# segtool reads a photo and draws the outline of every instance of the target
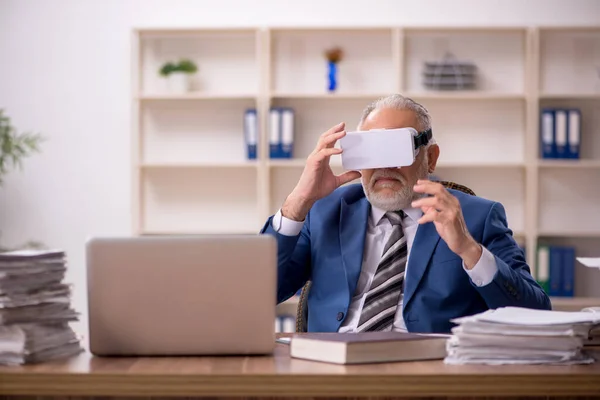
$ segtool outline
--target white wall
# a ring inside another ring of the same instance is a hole
[[[88,236],[102,234],[125,235],[130,233],[130,126],[129,105],[130,29],[141,26],[191,26],[378,25],[600,25],[600,0],[376,0],[351,2],[347,0],[296,0],[291,6],[280,0],[247,1],[241,0],[101,0],[0,0],[0,108],[4,108],[20,129],[42,132],[48,139],[41,154],[26,160],[24,171],[10,174],[0,192],[0,242],[5,245],[16,245],[30,239],[39,240],[50,246],[64,248],[68,253],[70,261],[69,281],[75,284],[75,307],[85,313],[85,241]],[[78,327],[85,333],[85,315]]]

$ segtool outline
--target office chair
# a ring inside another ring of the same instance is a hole
[[[308,313],[307,300],[308,295],[312,282],[308,281],[302,288],[297,308],[296,321],[296,332],[306,332],[307,330]],[[450,181],[439,181],[445,188],[450,189],[461,191],[467,194],[475,196],[475,193],[469,188],[463,185]]]

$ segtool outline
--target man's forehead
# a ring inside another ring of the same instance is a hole
[[[412,110],[400,110],[389,108],[375,109],[371,112],[362,125],[362,130],[375,129],[389,129],[411,127],[418,129],[417,125],[417,116]]]

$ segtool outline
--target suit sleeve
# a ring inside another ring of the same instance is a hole
[[[269,218],[261,230],[260,234],[268,234],[274,236],[277,242],[277,267],[278,271],[277,278],[277,303],[283,302],[294,295],[310,278],[311,263],[310,265],[311,254],[310,235],[309,226],[310,212],[305,221],[299,234],[291,236],[281,234],[273,229],[273,215]]]
[[[487,216],[484,227],[482,245],[494,256],[497,270],[491,282],[484,286],[478,286],[472,283],[490,308],[496,308],[509,306],[539,309],[551,309],[550,299],[532,276],[530,269],[526,262],[523,252],[513,238],[507,223],[504,207],[499,203],[494,203]]]

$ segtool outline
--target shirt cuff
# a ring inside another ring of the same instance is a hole
[[[463,261],[463,268],[467,273],[474,284],[479,287],[485,286],[491,283],[498,269],[494,255],[488,250],[482,246],[482,254],[480,258],[473,268],[469,271],[465,266]]]
[[[302,221],[300,222],[289,219],[283,216],[280,209],[275,215],[272,220],[272,226],[275,231],[283,235],[288,236],[297,236],[301,232],[304,222]]]

